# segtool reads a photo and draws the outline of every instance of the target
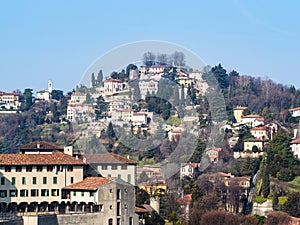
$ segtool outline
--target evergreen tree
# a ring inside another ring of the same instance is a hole
[[[96,105],[95,109],[96,119],[97,120],[103,117],[105,113],[107,110],[107,103],[105,102],[103,97],[101,96],[100,95],[97,99]]]
[[[33,89],[28,88],[24,90],[23,97],[24,101],[21,106],[21,110],[29,110],[33,103],[32,98],[33,100],[33,92],[32,94]]]
[[[174,106],[178,106],[179,104],[179,95],[178,86],[175,86],[174,89]]]
[[[274,210],[278,210],[279,202],[278,196],[279,198],[279,196],[277,192],[276,191],[273,195],[272,201],[273,209]]]
[[[107,134],[109,138],[115,138],[115,134],[112,123],[110,121],[109,124],[107,128]]]
[[[103,83],[103,73],[101,69],[100,69],[98,73],[96,84],[97,87],[101,87]]]
[[[92,73],[91,78],[91,82],[92,88],[96,87],[96,82],[94,73]]]
[[[267,167],[265,167],[263,171],[262,178],[262,193],[263,197],[267,198],[270,192],[270,184],[269,173]]]

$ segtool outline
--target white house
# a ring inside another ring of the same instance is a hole
[[[296,107],[298,108],[293,108],[289,109],[290,114],[291,112],[292,117],[299,117],[300,115],[300,107]]]
[[[42,100],[49,101],[51,99],[51,95],[53,90],[53,83],[50,79],[48,82],[48,89],[39,91],[37,93],[37,100]]]
[[[3,109],[8,109],[17,110],[20,108],[19,95],[20,97],[19,93],[13,93],[1,92],[0,90],[0,110]]]
[[[139,87],[141,95],[141,98],[144,99],[145,99],[145,98],[149,92],[150,95],[154,95],[157,94],[158,88],[158,81],[153,79],[146,79],[144,80],[140,80],[139,83]]]
[[[114,93],[124,90],[125,86],[125,85],[121,80],[112,78],[109,78],[104,81],[104,92],[107,93]]]
[[[82,104],[86,102],[86,94],[78,92],[73,92],[71,96],[71,99],[69,101],[70,104]]]
[[[290,143],[291,149],[294,155],[299,159],[300,159],[300,139],[295,139],[297,140],[292,140]]]
[[[190,163],[181,163],[180,170],[180,179],[182,179],[186,176],[187,177],[194,178],[198,176],[200,171],[200,163],[194,163],[188,162]]]
[[[255,127],[250,130],[252,136],[253,136],[257,139],[263,140],[267,140],[269,139],[267,133],[267,129],[264,125],[263,127]]]
[[[264,120],[260,115],[252,114],[253,115],[242,116],[241,120],[241,124],[242,124],[252,127],[263,126],[264,124]]]

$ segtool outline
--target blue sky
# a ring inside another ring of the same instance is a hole
[[[22,91],[28,87],[33,88],[34,92],[46,88],[48,79],[53,79],[55,89],[70,90],[79,83],[85,71],[94,60],[111,49],[130,42],[146,40],[159,40],[172,42],[192,50],[208,64],[213,65],[220,63],[228,70],[235,69],[242,75],[250,75],[271,78],[277,82],[300,87],[300,80],[297,67],[300,56],[300,16],[298,12],[300,1],[289,1],[288,4],[281,1],[241,1],[237,0],[217,1],[154,1],[139,1],[0,1],[0,71],[1,77],[0,90],[11,91],[18,89]]]

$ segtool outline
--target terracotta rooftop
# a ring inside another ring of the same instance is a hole
[[[290,112],[295,111],[296,111],[300,110],[300,107],[296,107],[298,108],[293,108],[289,109]]]
[[[0,165],[85,165],[85,163],[81,160],[77,160],[73,157],[69,155],[65,154],[61,152],[54,152],[51,154],[0,154]]]
[[[59,150],[63,150],[63,148],[59,146],[46,142],[42,141],[36,141],[34,142],[20,146],[19,148],[22,149],[46,149]]]
[[[247,109],[247,107],[237,106],[237,107],[233,109],[235,110],[243,110]]]
[[[113,153],[105,153],[101,154],[84,154],[81,158],[85,157],[86,158],[86,162],[91,164],[104,163],[110,164],[113,163],[118,164],[122,163],[131,164],[137,164],[137,162],[133,160],[127,158]]]
[[[181,163],[181,167],[190,166],[188,167],[195,168],[200,167],[200,163],[194,163],[188,162],[190,163]]]
[[[177,199],[176,201],[181,205],[191,205],[192,199],[192,194],[186,194],[188,195],[184,195],[183,197]]]
[[[242,118],[261,118],[261,116],[256,114],[252,114],[250,115],[242,116]]]
[[[294,140],[293,140],[289,143],[294,144],[300,144],[300,139],[296,139]]]
[[[64,189],[73,190],[96,190],[101,186],[115,179],[115,178],[97,177],[87,177],[82,181],[72,184],[68,186],[64,187]]]
[[[255,127],[250,130],[252,131],[261,131],[266,130],[266,127]]]
[[[210,151],[211,150],[220,152],[221,150],[222,152],[222,148],[206,148],[205,152],[206,151]]]
[[[122,83],[122,81],[118,79],[110,78],[107,79],[103,82],[113,82]]]
[[[6,92],[0,91],[0,96],[5,95],[10,95],[19,96],[20,94],[15,92],[11,92],[10,94],[10,92]]]

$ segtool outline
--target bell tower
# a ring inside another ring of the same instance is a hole
[[[52,93],[53,89],[53,84],[52,80],[49,80],[48,83],[48,90],[50,94]]]

